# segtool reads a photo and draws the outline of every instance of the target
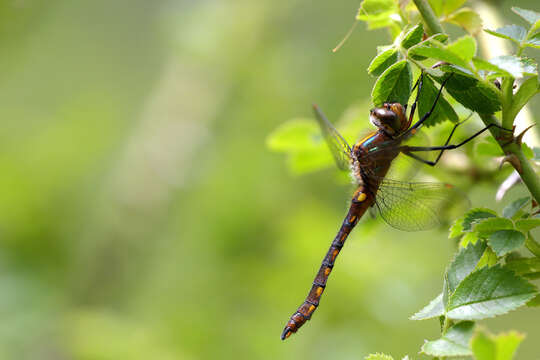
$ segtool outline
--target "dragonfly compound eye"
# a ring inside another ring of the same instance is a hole
[[[397,114],[392,110],[384,107],[373,109],[370,115],[370,121],[376,126],[391,135],[397,133],[401,128],[401,123],[399,118]]]

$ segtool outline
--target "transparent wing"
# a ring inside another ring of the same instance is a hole
[[[317,105],[314,105],[314,110],[318,124],[320,125],[322,133],[339,169],[344,170],[348,170],[351,153],[351,148],[347,142],[332,125],[318,107]]]
[[[400,230],[409,231],[415,231],[429,229],[439,225],[445,213],[448,213],[454,206],[464,207],[468,205],[468,200],[466,196],[451,185],[443,183],[415,182],[404,182],[387,179],[382,179],[376,197],[376,205],[382,218],[391,226]]]

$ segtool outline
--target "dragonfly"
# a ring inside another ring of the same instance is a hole
[[[463,122],[456,122],[443,146],[414,146],[406,145],[405,141],[414,136],[422,125],[433,113],[446,83],[451,75],[445,78],[430,109],[413,124],[412,122],[421,90],[423,74],[421,74],[412,91],[417,88],[416,97],[407,117],[407,106],[399,103],[385,103],[380,107],[370,110],[369,121],[378,129],[351,147],[343,137],[332,125],[315,104],[314,111],[324,137],[339,168],[343,170],[350,169],[353,180],[356,186],[347,214],[339,230],[325,256],[306,299],[291,316],[281,335],[282,340],[286,339],[308,321],[318,307],[328,279],[336,260],[348,236],[367,210],[374,207],[386,223],[395,228],[406,231],[416,231],[432,228],[440,224],[440,215],[446,208],[459,201],[468,202],[466,196],[449,184],[425,182],[406,182],[385,178],[392,162],[398,155],[403,154],[430,166],[435,166],[441,158],[445,150],[455,149],[465,144],[493,126],[506,130],[495,123],[489,125],[457,144],[449,144],[456,129]],[[435,160],[431,161],[419,156],[418,152],[439,151]]]

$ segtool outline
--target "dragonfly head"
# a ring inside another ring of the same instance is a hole
[[[410,125],[406,115],[405,107],[399,103],[384,103],[382,107],[375,108],[370,111],[370,122],[377,127],[390,135],[397,135],[407,129]]]

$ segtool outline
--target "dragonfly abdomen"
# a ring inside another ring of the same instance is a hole
[[[336,259],[344,245],[348,236],[358,221],[364,213],[374,202],[373,192],[366,192],[362,186],[355,193],[350,206],[349,211],[343,222],[326,255],[323,260],[309,293],[304,302],[291,317],[282,333],[281,338],[283,340],[287,338],[293,333],[297,331],[306,321],[310,319],[313,313],[319,305],[321,295],[324,291],[329,276],[334,266]]]

